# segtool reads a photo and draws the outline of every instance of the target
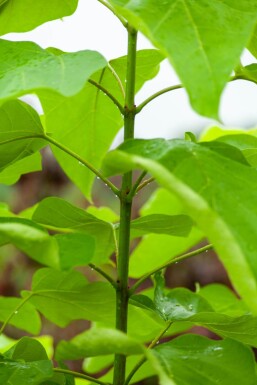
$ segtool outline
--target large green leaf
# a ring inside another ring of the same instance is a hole
[[[249,51],[251,52],[253,56],[255,56],[256,59],[257,57],[257,25],[256,25],[252,35],[249,43],[248,46]]]
[[[163,214],[154,214],[142,217],[141,217],[131,221],[131,228],[133,237],[140,237],[146,234],[152,233],[173,235],[177,236],[186,237],[189,233],[191,229],[193,224],[191,220],[188,216],[184,215],[176,215],[172,216]]]
[[[136,354],[142,354],[144,351],[143,345],[125,334],[115,329],[94,328],[76,336],[70,341],[62,341],[58,344],[56,352],[56,360],[75,360],[83,358],[104,355],[108,355],[116,353],[119,354],[131,355]]]
[[[133,2],[125,0],[110,0],[111,4],[117,7],[118,11],[136,28],[146,35],[151,41],[156,46],[169,58],[176,71],[187,90],[193,107],[201,114],[217,118],[217,114],[220,95],[232,71],[239,60],[242,51],[249,39],[256,20],[257,5],[255,0],[248,0],[238,3],[231,0],[214,0],[210,2],[203,0],[194,1],[188,0],[177,0],[157,2],[153,0],[142,0]]]
[[[104,93],[91,84],[87,84],[83,90],[77,95],[71,98],[66,98],[55,93],[45,92],[40,92],[40,99],[45,113],[46,131],[53,133],[54,138],[71,149],[83,158],[88,160],[94,167],[99,168],[103,157],[110,147],[113,140],[123,124],[123,120],[120,111]],[[95,177],[93,173],[78,162],[58,149],[53,147],[54,154],[65,172],[74,183],[79,187],[86,197],[90,199],[92,183]],[[138,52],[137,63],[137,70],[136,91],[140,89],[145,82],[153,77],[158,73],[159,63],[163,60],[163,56],[156,50],[144,50]],[[117,80],[108,67],[98,72],[91,78],[114,95],[123,106],[124,100],[121,89]],[[124,89],[125,88],[126,66],[126,56],[110,61],[110,64],[116,72],[120,78]]]
[[[109,173],[113,173],[139,167],[149,170],[159,183],[175,194],[180,199],[188,213],[214,245],[236,289],[241,295],[253,313],[257,314],[257,288],[256,249],[257,229],[256,225],[257,217],[257,198],[256,194],[257,176],[256,170],[248,166],[230,159],[203,145],[181,140],[153,140],[147,141],[141,140],[129,141],[118,151],[110,153],[107,157],[105,166]]]
[[[0,246],[11,243],[21,250],[33,259],[39,262],[39,263],[54,267],[59,267],[58,248],[55,239],[48,234],[42,227],[29,220],[11,217],[4,217],[0,219]]]
[[[33,29],[39,25],[51,20],[58,19],[62,17],[70,15],[75,12],[79,0],[68,0],[64,1],[60,0],[37,0],[36,2],[32,0],[2,0],[0,4],[1,5],[0,12],[0,35],[12,32],[24,32]]]
[[[108,321],[113,322],[115,311],[115,301],[114,292],[111,285],[101,282],[96,282],[89,285],[84,276],[80,273],[75,271],[63,272],[47,268],[37,270],[33,278],[31,291],[23,291],[21,295],[25,298],[29,297],[28,300],[48,319],[59,326],[63,327],[73,320],[80,319],[84,319],[96,321]]]
[[[37,311],[31,304],[27,303],[24,304],[20,307],[22,301],[20,298],[8,297],[0,297],[0,321],[4,323],[8,320],[8,323],[18,328],[26,331],[33,334],[39,334],[41,327],[41,321]]]
[[[252,385],[256,384],[256,377],[253,353],[246,347],[242,344],[231,340],[213,341],[198,335],[186,335],[177,338],[170,342],[158,346],[152,352],[159,362],[161,366],[162,371],[172,380],[171,384],[182,385],[216,385],[220,384],[225,385],[237,384]]]
[[[106,60],[98,52],[92,51],[81,51],[73,53],[60,53],[56,55],[48,51],[43,49],[33,42],[14,42],[6,40],[0,40],[0,55],[6,59],[1,61],[0,70],[0,100],[4,100],[17,97],[21,95],[46,89],[54,91],[68,97],[77,94],[83,87],[90,76],[95,72],[106,66]]]
[[[185,238],[173,236],[154,234],[145,235],[137,247],[134,249],[130,258],[130,276],[139,277],[153,270],[157,265],[156,261],[158,261],[158,265],[163,264],[180,254],[186,251],[191,247],[198,243],[203,237],[200,231],[194,227],[193,228],[189,235]],[[181,204],[175,196],[170,194],[167,190],[161,189],[157,189],[152,195],[151,197],[142,208],[140,213],[143,217],[146,216],[156,214],[155,213],[175,216],[178,215],[187,214]],[[161,250],[160,249],[160,244],[162,245]]]
[[[114,232],[112,224],[101,220],[81,209],[72,205],[66,201],[62,199],[51,197],[53,198],[47,198],[40,202],[34,213],[33,218],[34,221],[58,230],[64,230],[75,234],[75,232],[88,234],[95,239],[95,251],[93,259],[94,263],[103,263],[108,261],[111,253],[115,250],[114,236]],[[62,241],[63,243],[63,236]]]
[[[39,152],[37,152],[12,164],[4,169],[0,174],[0,182],[1,184],[10,185],[16,183],[19,179],[21,175],[33,172],[40,171],[41,171],[42,167],[41,166],[41,156]]]
[[[9,101],[0,107],[0,150],[1,148],[0,157],[0,172],[4,170],[7,167],[36,152],[46,144],[41,138],[43,137],[44,133],[39,117],[35,110],[25,103],[17,100],[15,101]],[[16,171],[14,167],[12,171]]]
[[[4,353],[5,357],[12,359],[17,360],[21,359],[27,362],[30,362],[43,360],[47,360],[48,358],[47,354],[44,348],[40,342],[35,339],[28,337],[23,337],[13,346],[6,352]]]

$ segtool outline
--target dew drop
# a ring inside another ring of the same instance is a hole
[[[193,305],[191,303],[189,306],[189,310],[193,310]]]
[[[17,309],[14,313],[14,314],[18,314],[18,313]]]

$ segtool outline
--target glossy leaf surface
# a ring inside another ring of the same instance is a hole
[[[55,240],[51,237],[48,234],[42,227],[29,220],[18,218],[10,218],[6,217],[4,218],[0,218],[0,245],[3,245],[11,243],[21,250],[33,259],[39,262],[39,263],[54,267],[59,267],[58,250]]]
[[[242,383],[246,385],[253,385],[256,381],[255,368],[253,354],[250,350],[242,344],[231,340],[214,341],[198,335],[184,335],[168,343],[160,345],[153,350],[154,355],[158,360],[164,373],[178,385],[213,385],[215,384],[230,385],[234,383]]]
[[[252,30],[256,22],[256,16],[257,6],[255,0],[249,0],[235,4],[232,0],[217,0],[210,2],[202,0],[196,2],[191,0],[175,1],[157,1],[152,0],[129,2],[125,0],[110,0],[111,4],[117,7],[118,11],[135,27],[148,37],[154,45],[161,49],[164,54],[168,57],[188,92],[193,107],[201,114],[217,118],[219,99],[222,91],[233,69],[238,63],[241,53],[251,36]]]
[[[59,0],[40,0],[36,2],[32,0],[9,0],[1,2],[3,3],[0,9],[0,36],[12,32],[24,32],[33,29],[43,23],[51,20],[58,19],[65,16],[71,15],[76,9],[79,0],[69,0],[65,1]]]
[[[115,299],[113,290],[111,286],[102,282],[96,282],[89,285],[85,278],[81,273],[74,271],[62,272],[52,269],[45,268],[37,271],[33,278],[31,291],[23,291],[21,295],[25,298],[29,296],[29,300],[47,319],[61,327],[63,327],[73,320],[78,319],[84,319],[98,321],[113,320]]]
[[[152,140],[148,141],[136,140],[126,144],[118,151],[110,153],[106,159],[106,169],[111,173],[141,167],[149,170],[159,183],[173,193],[179,198],[189,214],[214,245],[235,287],[254,313],[257,313],[257,304],[255,300],[257,292],[257,283],[256,257],[255,253],[257,236],[256,231],[257,209],[257,198],[255,193],[257,181],[257,172],[253,168],[225,157],[205,146],[191,142],[176,140],[167,141],[161,140]],[[238,207],[235,213],[234,207]]]
[[[114,236],[112,224],[98,219],[84,210],[72,205],[66,201],[62,199],[51,197],[53,198],[47,198],[40,202],[33,216],[34,221],[58,230],[70,231],[72,233],[83,233],[88,234],[94,238],[95,242],[95,251],[93,259],[94,263],[103,263],[108,261],[110,255],[115,248],[114,240]]]
[[[56,359],[63,360],[71,359],[74,360],[89,357],[104,355],[114,354],[114,353],[127,355],[140,354],[144,352],[143,346],[135,340],[121,332],[114,329],[107,329],[95,328],[97,329],[92,329],[76,336],[70,341],[61,341],[57,348],[56,355]]]
[[[17,97],[26,94],[44,89],[52,90],[67,97],[71,96],[81,91],[89,77],[95,72],[106,66],[106,60],[98,52],[92,51],[81,51],[73,53],[61,53],[57,55],[43,49],[33,42],[15,42],[4,40],[0,40],[0,53],[1,57],[5,57],[5,60],[1,62],[0,73],[0,100],[4,100]]]
[[[123,124],[122,116],[119,110],[109,98],[101,91],[92,84],[87,84],[79,94],[71,98],[65,98],[55,93],[41,92],[40,97],[44,111],[47,131],[53,133],[54,138],[74,151],[83,158],[87,160],[97,168],[100,167],[102,159],[110,147],[116,135]],[[90,201],[91,195],[91,188],[95,176],[91,171],[69,156],[58,149],[53,147],[54,154],[65,172],[68,176],[80,189]],[[163,56],[156,50],[144,50],[138,52],[137,61],[137,69],[136,92],[140,89],[145,82],[153,77],[158,73],[159,67],[159,63],[163,60]],[[124,100],[120,85],[110,69],[106,66],[102,71],[98,71],[91,79],[96,82],[109,91],[123,106]],[[110,61],[110,64],[121,80],[122,88],[125,89],[126,65],[126,56]]]

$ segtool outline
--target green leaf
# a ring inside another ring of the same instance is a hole
[[[98,169],[105,154],[110,147],[115,137],[119,130],[123,125],[123,120],[120,111],[108,97],[96,87],[91,84],[87,84],[79,94],[71,98],[65,98],[55,93],[45,92],[40,92],[40,99],[44,109],[46,126],[47,131],[52,133],[54,138],[71,149],[83,158],[88,160]],[[90,201],[92,184],[95,176],[91,171],[69,156],[56,148],[52,147],[53,152],[61,166],[70,179],[75,183]],[[159,63],[163,60],[163,56],[156,50],[144,50],[138,52],[137,61],[137,78],[135,87],[137,92],[145,82],[153,77],[158,73]],[[120,87],[116,78],[107,66],[102,71],[98,71],[91,79],[95,81],[110,92],[124,106],[124,98]],[[120,78],[122,83],[123,88],[125,88],[126,66],[126,56],[111,61],[110,64]]]
[[[146,216],[133,220],[131,223],[132,237],[140,237],[144,235],[149,233],[164,234],[186,237],[189,233],[193,225],[192,221],[188,216],[184,215],[176,215],[172,216],[161,214],[154,214]]]
[[[114,329],[94,328],[76,336],[70,341],[62,341],[58,344],[56,352],[56,360],[75,360],[87,357],[115,354],[123,354],[127,355],[140,354],[144,353],[144,347],[140,343],[123,333]]]
[[[80,266],[87,265],[92,259],[94,255],[95,247],[95,242],[93,237],[87,235],[82,233],[73,233],[69,234],[61,234],[55,235],[59,249],[59,253],[60,267],[64,270],[69,269],[76,266]]]
[[[30,0],[22,0],[24,1],[14,0],[10,1],[3,0],[0,5],[2,6],[0,9],[0,36],[12,32],[25,32],[31,30],[40,25],[48,21],[71,15],[77,9],[78,0],[68,0],[64,1],[60,0],[37,0],[37,2]]]
[[[247,0],[236,4],[231,0],[217,0],[210,2],[203,0],[194,2],[190,0],[157,2],[153,0],[130,2],[126,0],[111,0],[110,3],[114,5],[117,9],[134,27],[138,29],[157,47],[168,57],[181,80],[187,90],[193,108],[201,114],[212,117],[217,118],[219,99],[222,91],[232,71],[239,61],[241,53],[249,40],[256,21],[257,6],[255,0]]]
[[[73,53],[62,53],[57,56],[50,52],[43,49],[33,42],[15,42],[4,40],[0,40],[0,55],[6,59],[1,62],[0,73],[0,100],[5,100],[29,93],[41,90],[51,90],[61,94],[64,96],[69,97],[74,95],[81,91],[89,77],[95,72],[106,66],[106,60],[98,52],[92,51],[81,51]]]
[[[1,383],[6,384],[19,385],[17,384],[28,385],[40,385],[43,381],[52,377],[53,373],[52,362],[48,358],[45,349],[37,340],[28,337],[24,337],[0,357],[0,377]]]
[[[58,231],[64,230],[73,233],[84,233],[93,237],[95,241],[95,250],[93,262],[98,264],[107,262],[111,254],[115,248],[113,227],[112,224],[101,220],[86,212],[86,211],[74,206],[62,199],[51,197],[52,198],[47,198],[40,202],[34,213],[33,218],[34,221],[55,229]],[[68,260],[65,256],[64,259]],[[63,237],[58,239],[64,239]]]
[[[175,236],[162,235],[152,234],[144,236],[138,246],[134,249],[130,258],[130,276],[135,277],[139,277],[153,270],[157,265],[157,258],[158,260],[158,265],[164,264],[176,256],[187,251],[191,247],[198,243],[203,237],[199,230],[194,227],[187,238],[183,238]],[[141,209],[141,215],[144,216],[156,214],[175,215],[187,214],[186,212],[177,198],[166,190],[162,189],[157,189]],[[161,252],[160,251],[160,244],[162,245]]]
[[[46,144],[41,138],[43,137],[44,133],[39,117],[35,110],[25,103],[17,100],[15,101],[9,101],[0,107],[0,145],[1,149],[0,162],[0,173],[7,167],[36,152]],[[10,170],[15,173],[15,167]],[[19,163],[17,167],[19,171]]]
[[[172,380],[171,384],[182,385],[210,385],[217,384],[228,385],[241,383],[245,385],[252,385],[256,382],[256,378],[253,353],[246,347],[242,344],[231,340],[213,341],[198,335],[185,335],[175,339],[170,342],[162,344],[157,347],[151,352],[157,359],[160,365],[159,369],[161,374],[165,374]]]
[[[11,243],[21,250],[33,259],[39,262],[39,263],[54,267],[59,267],[59,262],[58,251],[56,242],[54,238],[49,236],[47,232],[42,227],[31,221],[26,219],[4,217],[6,218],[0,218],[0,246]]]
[[[25,303],[20,307],[19,307],[22,301],[20,298],[10,297],[0,297],[0,321],[4,323],[8,320],[8,324],[10,324],[18,328],[26,331],[33,334],[39,334],[41,327],[41,321],[38,313],[34,307],[29,303]]]
[[[34,153],[34,154],[22,159],[12,164],[8,167],[5,168],[0,174],[0,183],[2,184],[9,185],[13,184],[17,182],[21,176],[21,175],[42,170],[41,161],[41,157],[40,153]]]
[[[257,57],[257,25],[256,25],[251,37],[250,41],[248,45],[248,48],[249,50],[256,59]]]
[[[33,278],[31,291],[23,291],[21,295],[25,298],[30,297],[28,300],[48,319],[59,326],[64,327],[73,320],[80,319],[98,321],[108,321],[113,322],[115,311],[115,301],[114,292],[111,285],[101,282],[96,282],[89,285],[84,276],[80,273],[76,271],[63,272],[48,268],[37,270]]]
[[[176,195],[181,201],[188,213],[213,244],[229,275],[236,289],[255,315],[257,311],[257,285],[256,254],[255,256],[257,233],[256,225],[257,217],[257,198],[255,193],[256,189],[257,174],[256,170],[241,163],[233,161],[202,145],[187,141],[175,140],[168,141],[160,140],[145,141],[141,140],[129,141],[117,151],[110,153],[106,158],[105,168],[110,172],[121,171],[140,167],[149,171],[161,185]]]

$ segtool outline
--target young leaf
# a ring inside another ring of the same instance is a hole
[[[173,340],[173,341],[159,345],[153,350],[149,352],[149,357],[152,353],[160,365],[157,369],[161,375],[165,374],[175,385],[211,385],[215,384],[230,385],[234,383],[241,383],[245,385],[253,385],[256,381],[255,369],[253,353],[246,347],[242,344],[231,340],[213,341],[198,335],[184,335]]]
[[[236,289],[253,312],[257,314],[257,273],[255,259],[256,239],[257,201],[255,192],[256,188],[257,174],[256,170],[241,163],[233,161],[202,145],[191,142],[176,140],[167,141],[161,140],[152,140],[148,141],[136,140],[128,142],[118,151],[109,154],[106,159],[106,167],[110,173],[120,170],[124,171],[140,167],[149,170],[159,183],[177,196],[181,201],[191,217],[214,245]]]
[[[56,360],[75,360],[83,358],[102,355],[119,354],[131,355],[144,353],[144,347],[136,340],[115,329],[94,328],[76,336],[70,341],[62,341],[58,344],[56,352]]]
[[[141,217],[132,221],[131,222],[132,237],[140,237],[146,234],[152,233],[161,234],[165,234],[186,237],[189,233],[193,225],[192,221],[188,216],[184,215],[176,215],[172,216],[161,214],[153,214],[147,216]]]
[[[59,265],[58,248],[55,239],[49,235],[42,227],[31,221],[26,219],[5,217],[0,219],[0,246],[11,243],[21,250],[33,259],[39,262],[39,263],[54,267],[58,267]]]
[[[86,212],[86,211],[74,206],[62,199],[51,197],[53,198],[47,198],[40,202],[33,215],[33,219],[34,221],[58,230],[70,231],[72,233],[84,233],[92,236],[95,240],[95,250],[93,262],[98,264],[103,263],[108,261],[111,254],[115,248],[113,228],[112,224],[101,220]],[[63,242],[63,237],[60,238]]]
[[[208,3],[204,0],[193,2],[188,0],[156,2],[152,0],[131,2],[124,0],[111,0],[110,3],[114,5],[117,9],[133,26],[141,31],[157,47],[169,58],[176,71],[187,90],[193,107],[199,114],[217,118],[219,99],[222,91],[240,57],[242,51],[249,40],[256,21],[257,6],[255,0],[249,0],[236,4],[230,0],[214,0]]]
[[[40,99],[45,113],[46,125],[47,131],[53,133],[53,137],[63,144],[67,146],[83,158],[89,160],[94,167],[99,168],[102,160],[109,148],[119,130],[123,125],[121,113],[114,103],[101,91],[92,84],[87,84],[79,94],[71,98],[66,98],[56,94],[44,91],[40,93]],[[52,147],[53,152],[61,166],[70,179],[77,185],[90,201],[91,195],[91,189],[95,175],[88,169],[66,154],[56,148]],[[163,60],[163,56],[156,50],[144,50],[138,52],[137,61],[137,78],[135,87],[137,92],[145,82],[153,77],[158,73],[159,63]],[[120,85],[110,69],[107,67],[92,76],[91,80],[95,81],[110,92],[120,102],[123,107],[124,103],[124,97]],[[126,65],[127,57],[123,57],[110,61],[110,64],[121,80],[122,88],[125,89]]]
[[[22,0],[24,1],[14,0],[11,1],[3,0],[1,4],[0,13],[0,36],[12,32],[25,32],[31,30],[40,25],[48,21],[71,15],[77,9],[78,0],[68,0],[64,1],[60,0],[37,0],[37,2],[29,0]]]
[[[31,291],[22,291],[23,298],[31,297],[28,300],[48,319],[59,326],[64,327],[73,320],[80,319],[99,321],[108,321],[113,322],[113,315],[115,312],[115,303],[114,292],[111,285],[101,282],[96,282],[89,285],[84,276],[80,273],[76,271],[63,272],[52,269],[45,268],[37,271],[33,278]]]
[[[35,110],[25,103],[18,100],[14,101],[9,101],[0,107],[0,144],[1,148],[0,163],[0,172],[4,170],[5,168],[26,157],[36,152],[41,148],[46,145],[46,142],[42,140],[44,133],[39,117]]]
[[[4,101],[11,98],[15,98],[21,95],[42,90],[52,90],[66,97],[74,95],[81,91],[89,77],[95,72],[106,66],[106,60],[98,52],[92,51],[81,51],[73,53],[61,53],[57,55],[43,49],[33,42],[15,42],[4,40],[0,40],[0,56],[6,59],[1,63],[0,74],[0,100]]]
[[[5,357],[15,360],[23,359],[26,363],[27,362],[39,361],[48,359],[47,353],[41,343],[35,339],[27,337],[23,337],[13,346],[6,352],[4,353]]]
[[[4,325],[8,320],[8,323],[15,327],[19,329],[24,330],[35,335],[40,333],[41,327],[41,320],[38,313],[34,307],[29,302],[25,303],[20,307],[23,299],[11,297],[0,297],[0,320]]]

